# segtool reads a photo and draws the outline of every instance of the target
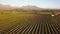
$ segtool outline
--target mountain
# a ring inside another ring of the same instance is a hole
[[[19,7],[13,7],[9,5],[6,5],[0,4],[0,10],[40,10],[42,9],[36,6],[24,6],[17,8]]]
[[[36,6],[23,6],[18,9],[23,10],[40,10],[42,9]]]
[[[31,10],[36,11],[42,11],[40,10],[49,11],[60,11],[60,8],[59,10],[57,9],[46,9],[40,8],[36,6],[31,6],[31,5],[19,7],[16,7],[8,5],[0,4],[0,10],[17,10],[28,11],[33,11]]]
[[[11,10],[15,9],[15,8],[9,5],[6,5],[0,4],[0,10]]]

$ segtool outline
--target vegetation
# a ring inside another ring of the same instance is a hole
[[[19,33],[23,34],[27,33],[25,34],[36,34],[34,33],[39,34],[44,34],[44,33],[48,34],[52,33],[50,34],[59,34],[60,32],[60,17],[58,16],[54,16],[53,18],[50,14],[52,13],[50,12],[41,12],[43,11],[39,12],[39,11],[34,13],[34,12],[29,13],[27,12],[16,12],[18,11],[14,12],[4,12],[4,11],[0,13],[0,34],[13,34],[11,33],[16,34],[21,34]]]

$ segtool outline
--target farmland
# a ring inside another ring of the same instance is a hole
[[[28,13],[2,13],[4,14],[0,14],[0,34],[60,34],[60,17],[58,16],[52,16],[49,14],[36,14],[30,13],[32,14]]]

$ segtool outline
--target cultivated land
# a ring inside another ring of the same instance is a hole
[[[60,17],[58,16],[53,16],[53,17],[49,14],[42,14],[44,13],[41,14],[37,13],[39,14],[34,13],[36,14],[32,13],[1,13],[0,16],[0,34],[60,34]]]

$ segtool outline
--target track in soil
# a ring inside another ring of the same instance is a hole
[[[60,17],[56,16],[53,17],[49,15],[36,15],[38,16],[34,16],[36,17],[34,21],[33,22],[35,23],[30,22],[32,23],[27,23],[20,25],[22,24],[18,24],[13,26],[9,28],[4,31],[1,32],[1,34],[60,34],[60,20],[59,22],[60,18]]]

